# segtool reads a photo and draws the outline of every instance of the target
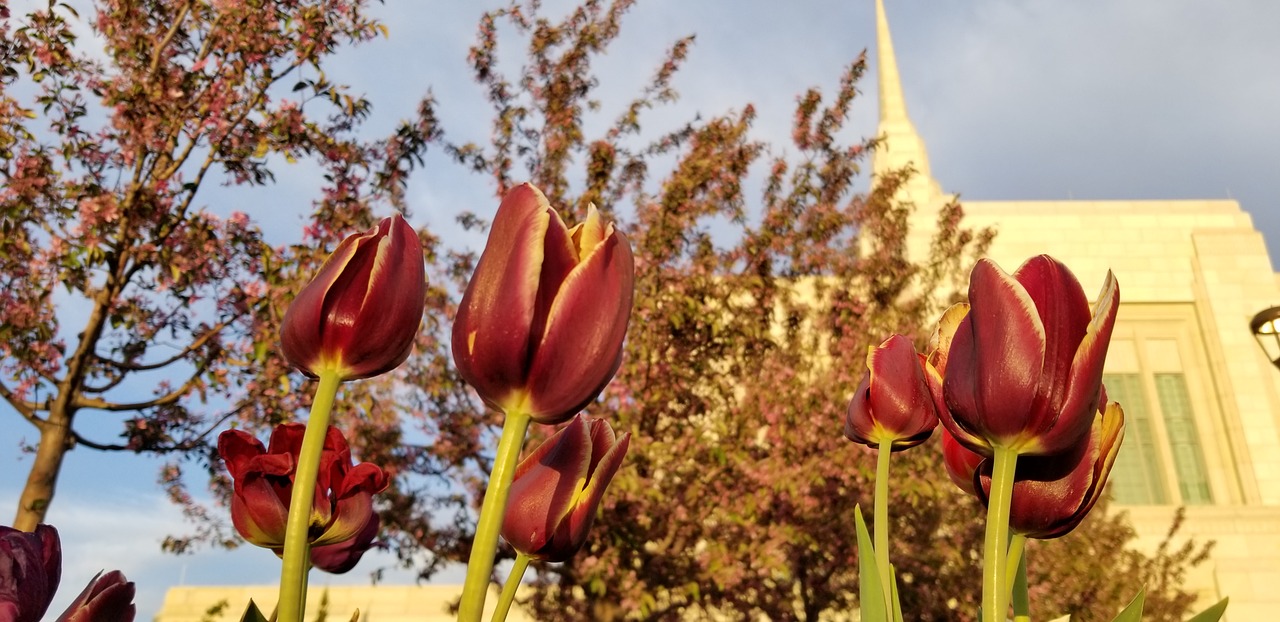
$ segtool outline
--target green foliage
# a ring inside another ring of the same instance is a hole
[[[1113,622],[1140,622],[1143,618],[1143,610],[1145,595],[1145,590],[1140,590],[1130,602],[1113,620]]]
[[[861,579],[859,586],[860,620],[867,622],[888,622],[890,618],[882,592],[883,581],[888,579],[879,576],[871,540],[860,507],[855,505],[854,514],[858,551],[858,568]]]
[[[268,618],[262,613],[254,602],[251,599],[241,619],[241,622],[268,622]]]
[[[1224,615],[1229,603],[1229,598],[1223,598],[1222,600],[1188,620],[1188,622],[1217,622]]]

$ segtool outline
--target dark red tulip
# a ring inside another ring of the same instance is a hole
[[[1088,433],[1076,447],[1056,455],[1029,457],[1018,461],[1014,480],[1009,525],[1014,532],[1033,538],[1048,539],[1060,537],[1072,531],[1085,517],[1100,497],[1123,440],[1124,426],[1123,412],[1119,404],[1111,402],[1096,416]],[[985,504],[990,490],[990,469],[988,465],[980,479],[979,497]]]
[[[618,369],[632,304],[634,269],[629,243],[611,222],[606,224],[592,205],[585,222],[568,229],[538,188],[526,183],[510,190],[499,207],[486,246],[462,300],[453,326],[452,350],[459,372],[487,404],[504,412],[523,411],[542,424],[565,422],[597,397]]]
[[[268,448],[250,434],[237,430],[227,430],[220,435],[218,449],[234,482],[231,509],[233,523],[243,538],[256,545],[282,552],[294,477],[306,426],[299,423],[285,423],[274,428]],[[385,489],[388,482],[385,472],[378,466],[368,463],[353,465],[350,450],[341,432],[329,426],[322,451],[309,530],[311,544],[316,547],[346,541],[358,536],[373,514],[372,495]]]
[[[133,582],[128,581],[119,570],[96,575],[59,618],[56,622],[132,622],[136,614],[136,608],[133,602],[136,590]]]
[[[1098,408],[1102,370],[1119,303],[1118,284],[1109,272],[1092,312],[1077,278],[1062,264],[1045,254],[1028,260],[1011,277],[988,259],[979,260],[973,269],[969,289],[970,311],[959,320],[947,351],[943,389],[946,407],[939,413],[943,423],[961,445],[984,455],[991,455],[993,446],[1007,447],[1022,455],[1051,455],[1074,449],[1088,433]]]
[[[51,526],[42,524],[37,526],[34,532],[25,532],[6,526],[0,526],[0,620],[7,622],[38,622],[46,611],[57,589],[61,573],[61,548],[57,530]]]
[[[616,439],[612,429],[604,419],[590,419],[579,415],[567,426],[548,439],[517,466],[501,531],[502,535],[516,550],[533,558],[556,562],[569,559],[583,546],[606,488],[617,471],[629,446],[630,433]]]
[[[310,377],[318,377],[323,369],[335,370],[344,381],[372,377],[394,369],[408,357],[421,322],[426,292],[425,268],[420,241],[414,229],[399,215],[394,215],[364,234],[349,236],[338,246],[309,284],[295,298],[284,317],[281,338],[282,352],[289,362]]]
[[[937,409],[927,381],[925,367],[929,365],[915,350],[909,339],[901,335],[892,335],[878,347],[868,347],[867,370],[849,405],[845,422],[844,434],[851,441],[878,448],[883,441],[891,442],[891,451],[898,451],[918,445],[928,439],[938,422]]]

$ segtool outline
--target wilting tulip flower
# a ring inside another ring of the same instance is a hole
[[[590,419],[580,415],[567,426],[548,439],[517,466],[501,531],[504,538],[518,551],[535,559],[557,562],[569,559],[583,546],[606,488],[620,466],[629,445],[630,433],[625,433],[618,440],[608,423],[601,419]]]
[[[29,533],[6,526],[0,526],[0,619],[9,622],[38,622],[46,611],[57,589],[61,573],[61,547],[56,529],[48,525],[40,524],[34,532]]]
[[[867,370],[849,405],[845,422],[844,434],[850,440],[876,448],[884,441],[890,442],[892,451],[898,451],[918,445],[928,439],[938,422],[937,409],[926,379],[925,368],[928,364],[907,338],[901,335],[892,335],[878,347],[868,347]]]
[[[251,434],[238,430],[227,430],[220,435],[218,449],[234,482],[231,509],[233,523],[240,534],[251,543],[282,553],[294,477],[306,426],[299,423],[285,423],[275,427],[267,449]],[[325,438],[309,525],[309,540],[314,547],[346,541],[356,537],[366,525],[373,513],[372,495],[385,489],[388,482],[385,472],[378,466],[368,463],[353,465],[350,450],[342,433],[330,425]]]
[[[314,567],[332,574],[342,574],[348,572],[356,566],[365,552],[371,548],[379,530],[381,522],[379,517],[376,513],[371,515],[364,528],[353,538],[347,541],[311,548],[310,553],[311,562]]]
[[[347,237],[336,249],[312,280],[294,299],[284,317],[281,338],[282,351],[288,361],[309,376],[318,377],[323,370],[336,371],[343,381],[372,377],[394,369],[408,357],[421,322],[426,291],[425,269],[421,245],[413,228],[399,214],[382,221],[377,227],[363,234]]]
[[[1101,496],[1123,439],[1124,425],[1123,411],[1118,403],[1110,402],[1094,419],[1090,430],[1078,445],[1057,455],[1032,457],[1019,460],[1013,485],[1009,524],[1013,531],[1031,538],[1050,539],[1064,536],[1079,525]],[[990,465],[982,476],[978,497],[986,504],[990,489]]]
[[[134,583],[127,580],[119,570],[96,575],[59,618],[56,622],[132,622],[136,614],[136,608],[133,601],[136,592]]]
[[[495,217],[489,239],[462,300],[453,326],[452,351],[460,373],[486,403],[507,413],[519,411],[546,425],[566,421],[597,397],[618,370],[632,303],[634,270],[631,250],[626,238],[591,206],[585,222],[568,229],[538,188],[525,183],[511,190],[504,198]]]
[[[1088,433],[1098,407],[1102,370],[1119,303],[1118,284],[1109,271],[1092,312],[1078,281],[1064,265],[1045,254],[1026,261],[1011,277],[990,260],[982,259],[974,266],[969,287],[970,310],[957,324],[946,357],[942,422],[962,446],[990,457],[995,446],[1003,446],[1021,455],[1052,455],[1074,448]]]

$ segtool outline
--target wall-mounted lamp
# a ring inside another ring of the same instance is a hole
[[[1263,350],[1267,357],[1280,369],[1280,306],[1275,306],[1262,311],[1255,315],[1250,323],[1250,327],[1259,345]]]

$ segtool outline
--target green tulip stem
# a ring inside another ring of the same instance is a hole
[[[892,440],[880,440],[878,448],[877,465],[874,494],[874,551],[887,611],[893,611],[893,598],[892,593],[893,581],[889,558],[889,521],[888,517],[890,460],[892,453]]]
[[[461,622],[480,622],[490,582],[500,531],[506,508],[508,494],[531,417],[526,413],[517,411],[507,413],[494,464],[482,505],[470,556],[457,618]]]
[[[1015,579],[1015,573],[1017,573],[1023,557],[1025,549],[1026,537],[1015,533],[1010,536],[1005,568],[1005,579],[1006,585],[1012,586]]]
[[[504,622],[513,603],[519,586],[531,558],[523,553],[518,553],[499,599],[490,622]]]
[[[1002,446],[995,446],[992,470],[984,546],[982,602],[983,622],[1002,622],[1007,619],[1009,592],[1005,579],[1009,545],[1009,522],[1013,483],[1018,453],[1013,449]]]
[[[305,606],[310,545],[309,534],[317,476],[332,409],[341,380],[338,370],[321,370],[295,472],[286,528],[278,605],[279,622],[302,622]]]
[[[1027,580],[1027,564],[1025,547],[1026,536],[1019,534],[1012,534],[1009,550],[1009,557],[1006,563],[1006,583],[1011,586],[1012,592],[1011,600],[1014,612],[1014,622],[1030,622],[1029,599],[1029,592]]]

